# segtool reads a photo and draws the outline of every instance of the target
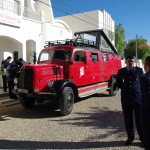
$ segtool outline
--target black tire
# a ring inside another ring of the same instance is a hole
[[[118,88],[116,84],[116,79],[114,78],[112,78],[110,85],[109,95],[111,96],[115,96],[117,94]]]
[[[21,97],[19,98],[20,100],[21,105],[25,108],[32,108],[35,102],[35,99],[33,98]]]
[[[74,93],[72,88],[70,87],[65,87],[62,91],[60,96],[59,103],[60,110],[61,114],[67,116],[65,115],[69,115],[72,111],[74,102]]]

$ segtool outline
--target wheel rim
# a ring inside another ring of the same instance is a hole
[[[73,93],[71,93],[67,96],[68,108],[71,108],[73,103]]]

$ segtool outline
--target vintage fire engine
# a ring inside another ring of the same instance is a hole
[[[104,32],[103,30],[94,30],[90,31],[85,31],[75,33],[76,38],[74,40],[58,41],[52,41],[54,42],[47,41],[45,48],[41,52],[38,59],[37,64],[29,64],[21,68],[19,79],[14,79],[15,85],[14,91],[20,100],[21,104],[26,108],[30,108],[34,105],[35,101],[40,102],[47,100],[56,100],[59,104],[60,111],[62,115],[69,115],[72,111],[74,102],[79,98],[85,97],[105,90],[109,91],[109,95],[112,96],[116,95],[117,91],[116,82],[116,76],[117,72],[121,67],[121,58],[118,54],[116,49]]]

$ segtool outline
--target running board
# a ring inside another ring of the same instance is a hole
[[[86,97],[91,95],[94,94],[105,91],[111,88],[108,87],[108,82],[102,82],[104,83],[99,83],[92,85],[80,88],[78,88],[78,94],[80,98]]]

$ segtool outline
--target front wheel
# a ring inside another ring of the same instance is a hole
[[[110,86],[109,95],[111,96],[115,96],[117,94],[118,88],[116,84],[116,79],[114,78],[112,78]]]
[[[60,110],[61,114],[67,116],[65,115],[69,115],[72,111],[74,102],[74,93],[72,88],[70,87],[66,87],[62,90],[59,101]]]
[[[35,99],[33,98],[21,97],[19,98],[20,100],[21,105],[25,108],[29,108],[33,107],[34,103],[35,103]]]

